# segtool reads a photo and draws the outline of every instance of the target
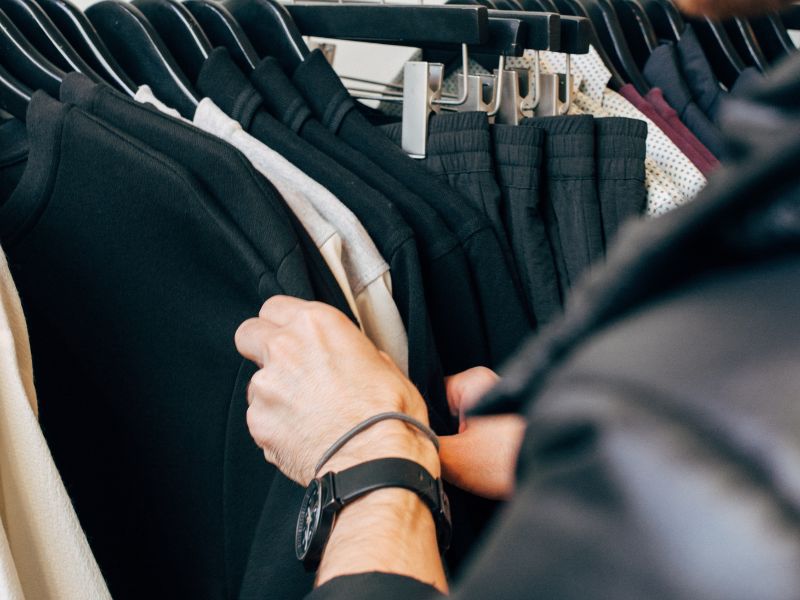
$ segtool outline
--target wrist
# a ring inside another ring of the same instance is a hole
[[[340,472],[351,467],[374,459],[394,457],[408,459],[421,465],[435,478],[440,478],[441,468],[438,453],[432,442],[414,426],[397,420],[387,420],[375,424],[352,439],[320,469],[319,476],[329,471]]]

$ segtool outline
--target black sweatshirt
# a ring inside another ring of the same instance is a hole
[[[243,510],[252,494],[263,499],[276,474],[253,443],[245,427],[245,388],[255,368],[234,349],[233,334],[242,321],[256,314],[264,300],[278,293],[314,299],[299,242],[288,220],[275,218],[262,225],[270,243],[269,254],[259,252],[198,180],[181,164],[84,112],[36,92],[26,116],[30,153],[20,181],[5,177],[0,208],[0,238],[23,302],[30,331],[43,431],[114,598],[172,597],[221,598],[237,595],[236,566],[254,531],[243,531]]]

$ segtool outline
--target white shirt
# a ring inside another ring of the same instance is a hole
[[[408,374],[408,345],[407,334],[396,305],[391,295],[391,279],[388,265],[355,215],[325,187],[309,177],[282,156],[246,132],[239,123],[229,117],[209,99],[205,98],[199,104],[192,121],[195,126],[229,143],[242,152],[255,168],[273,184],[314,240],[349,301],[365,333],[379,349],[387,353],[404,373]],[[178,113],[162,104],[147,86],[141,86],[136,95],[137,101],[150,103],[160,110],[180,119]]]
[[[4,255],[0,250],[0,598],[39,600],[84,600],[109,599],[110,595],[67,494],[37,420],[37,403],[33,381],[32,364],[27,329],[18,295]]]

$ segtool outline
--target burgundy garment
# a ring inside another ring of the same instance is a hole
[[[663,91],[657,87],[652,87],[645,96],[648,103],[653,106],[658,113],[671,127],[683,137],[692,143],[694,147],[699,151],[713,171],[720,166],[719,161],[710,151],[688,128],[681,120],[675,109],[664,98]],[[701,168],[700,170],[706,175],[710,174]]]
[[[619,93],[648,118],[655,123],[690,161],[703,173],[711,171],[712,167],[691,143],[670,126],[668,122],[658,113],[654,107],[645,100],[631,84],[626,84],[620,88]]]

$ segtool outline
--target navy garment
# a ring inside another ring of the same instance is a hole
[[[490,366],[497,366],[510,356],[522,340],[533,328],[521,294],[516,286],[494,229],[486,217],[468,204],[467,200],[406,154],[366,120],[355,108],[355,104],[336,74],[319,51],[313,51],[294,72],[292,80],[320,121],[350,145],[368,155],[385,170],[391,173],[435,209],[464,248],[479,298],[482,319],[490,350]]]
[[[621,225],[628,220],[642,215],[646,206],[647,192],[645,185],[645,167],[647,127],[646,122],[633,119],[612,117],[595,119],[598,196],[600,202],[605,243],[607,248],[612,244]]]
[[[542,213],[541,193],[545,136],[544,130],[534,127],[522,127],[511,125],[492,125],[491,130],[494,154],[495,168],[502,195],[503,219],[526,297],[539,327],[544,326],[560,314],[562,305],[555,264]]]
[[[261,95],[266,109],[275,117],[310,144],[385,196],[407,220],[414,230],[420,251],[426,299],[437,347],[446,374],[454,374],[469,368],[490,363],[488,344],[484,331],[476,293],[463,249],[438,215],[418,196],[372,161],[370,157],[353,148],[321,124],[314,116],[303,98],[282,70],[276,59],[267,56],[250,75],[250,79]],[[375,211],[367,206],[361,213]],[[373,238],[388,234],[375,232]]]
[[[441,366],[431,330],[419,262],[412,233],[394,207],[382,196],[267,113],[260,95],[232,61],[225,49],[215,49],[203,65],[197,83],[198,89],[214,101],[217,106],[238,122],[252,135],[279,153],[329,190],[353,211],[362,222],[391,268],[393,283],[393,296],[408,333],[409,343],[409,376],[428,402],[431,425],[444,433],[454,427],[445,396]]]
[[[691,25],[687,23],[685,28],[676,44],[682,72],[693,97],[699,108],[716,124],[719,104],[723,97],[723,88],[715,74]]]
[[[566,300],[569,290],[589,267],[604,256],[601,209],[597,194],[594,119],[589,114],[580,116],[540,117],[525,119],[521,125],[536,127],[545,130],[544,179],[545,223],[555,260],[562,297]]]
[[[695,102],[681,69],[679,57],[674,44],[669,42],[664,42],[655,48],[648,59],[643,70],[643,74],[651,86],[661,88],[665,99],[678,114],[681,120],[713,155],[719,158],[724,154],[724,143],[721,133],[718,128],[700,108]]]
[[[299,242],[286,213],[267,201],[250,206],[269,244],[258,250],[227,211],[187,167],[77,107],[64,105],[37,91],[29,106],[26,125],[30,149],[20,181],[4,176],[0,200],[0,239],[22,300],[30,333],[42,429],[113,598],[228,598],[237,596],[242,559],[254,534],[247,508],[270,487],[278,472],[264,461],[245,426],[246,386],[256,368],[237,354],[232,337],[242,321],[256,314],[265,300],[276,294],[315,299]],[[239,186],[260,185],[243,179]],[[199,137],[194,150],[206,145]]]
[[[422,161],[429,170],[434,173],[469,200],[474,208],[482,212],[491,222],[515,282],[519,286],[519,279],[501,215],[501,193],[496,178],[492,155],[492,146],[488,118],[484,112],[458,112],[431,115],[429,120],[426,156]],[[382,126],[382,131],[399,147],[402,142],[402,123]]]

